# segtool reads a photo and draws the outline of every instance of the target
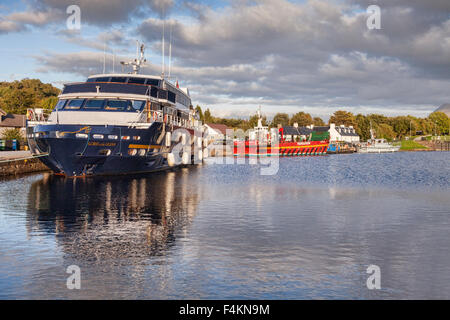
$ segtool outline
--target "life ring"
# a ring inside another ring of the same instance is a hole
[[[32,109],[27,109],[27,111],[26,116],[27,120],[31,121],[33,119],[34,113]]]

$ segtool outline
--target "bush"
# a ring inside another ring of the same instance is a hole
[[[2,134],[1,139],[8,140],[13,140],[15,139],[21,142],[25,139],[24,138],[20,130],[21,129],[14,128],[16,129],[10,129],[4,130]]]

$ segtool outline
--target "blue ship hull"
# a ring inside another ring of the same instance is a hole
[[[167,155],[173,147],[165,147],[164,142],[165,131],[171,131],[164,123],[155,122],[147,129],[130,128],[125,126],[92,126],[70,125],[39,125],[27,128],[27,134],[29,146],[33,155],[49,154],[46,156],[38,158],[55,173],[67,176],[108,175],[153,172],[168,169]]]

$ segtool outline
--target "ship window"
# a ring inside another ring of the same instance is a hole
[[[55,105],[55,110],[62,110],[67,101],[68,100],[63,99],[65,100],[59,100],[56,106]]]
[[[145,84],[146,79],[144,78],[129,78],[129,79],[128,83],[133,84],[143,84],[141,85]]]
[[[111,78],[107,77],[98,77],[100,78],[95,78],[93,82],[109,82],[109,79]]]
[[[66,109],[81,109],[79,108],[83,105],[84,99],[73,99],[68,102],[65,108]]]
[[[159,84],[159,80],[155,79],[147,79],[147,80],[146,84],[149,85],[154,86],[158,86]]]
[[[131,102],[127,100],[108,100],[108,101],[106,105],[105,110],[120,111],[131,110]]]
[[[110,82],[119,83],[124,83],[128,80],[127,79],[126,77],[112,77],[110,81]]]
[[[176,102],[176,97],[175,93],[174,93],[170,91],[168,91],[168,100],[174,103]]]
[[[132,103],[133,108],[137,111],[142,111],[145,106],[146,101],[138,100],[133,100]]]
[[[105,102],[105,100],[101,100],[91,99],[89,101],[88,99],[84,107],[86,109],[101,109],[103,106]]]
[[[89,80],[88,78],[86,82],[95,82],[96,80],[96,78],[89,78]]]
[[[153,86],[154,87],[151,87],[150,95],[153,97],[157,98],[158,96],[158,88],[157,88]]]

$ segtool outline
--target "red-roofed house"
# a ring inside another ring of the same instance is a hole
[[[0,137],[2,136],[3,132],[3,131],[16,128],[21,130],[22,134],[24,134],[26,129],[25,130],[26,124],[26,115],[9,114],[4,111],[0,108]]]
[[[215,141],[222,140],[226,139],[226,133],[227,129],[231,129],[226,126],[227,125],[219,124],[218,124],[209,123],[205,124],[205,137],[207,137],[208,141]]]

